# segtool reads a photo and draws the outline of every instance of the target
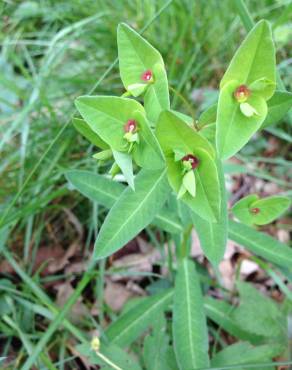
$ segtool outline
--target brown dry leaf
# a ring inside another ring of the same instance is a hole
[[[126,302],[131,298],[135,296],[135,294],[124,285],[119,283],[114,283],[109,280],[108,279],[104,292],[104,299],[107,305],[115,312],[119,312],[123,307]]]
[[[204,256],[204,253],[201,247],[197,232],[194,230],[193,229],[191,236],[191,257],[199,258]]]
[[[245,259],[241,262],[240,269],[240,274],[246,276],[247,276],[253,273],[258,272],[260,268],[259,268],[258,264],[254,262],[247,259]]]
[[[72,286],[70,282],[64,282],[64,283],[56,285],[54,287],[57,291],[57,295],[56,302],[59,307],[63,307],[64,305],[73,293],[74,292],[74,288]],[[83,317],[87,315],[89,311],[82,301],[82,297],[80,297],[77,301],[72,307],[70,311],[70,320],[73,322],[77,323],[81,321],[82,321]]]

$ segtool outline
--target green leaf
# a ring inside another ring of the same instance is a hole
[[[177,153],[192,154],[198,158],[199,162],[199,166],[194,170],[196,181],[196,195],[194,198],[188,191],[180,198],[195,212],[201,217],[207,220],[215,221],[218,219],[220,210],[220,194],[218,174],[214,158],[214,150],[211,144],[180,119],[174,114],[170,112],[163,112],[160,116],[157,125],[156,133],[166,159],[168,170],[168,177],[170,184],[176,193],[179,194],[183,180],[182,166],[181,161],[177,161]]]
[[[224,85],[220,92],[218,104],[217,119],[216,142],[218,154],[221,159],[227,159],[239,151],[249,140],[261,126],[267,115],[267,105],[264,98],[255,94],[251,94],[247,101],[248,104],[255,109],[257,113],[251,116],[247,116],[243,114],[240,108],[240,105],[234,97],[234,92],[240,84],[237,79],[236,81],[232,80],[225,84]]]
[[[123,347],[127,347],[141,335],[148,327],[152,325],[157,316],[165,310],[169,305],[172,299],[173,293],[172,289],[165,292],[146,298],[140,303],[136,304],[133,308],[128,310],[125,314],[123,314],[106,329],[105,334],[109,341]]]
[[[210,106],[203,112],[201,114],[199,117],[198,122],[199,127],[202,128],[207,125],[208,125],[212,124],[216,122],[217,110],[217,103]]]
[[[95,146],[104,150],[108,149],[109,148],[108,144],[101,139],[90,127],[83,119],[75,118],[73,118],[73,124],[76,130],[82,135],[90,142],[95,145]]]
[[[121,152],[128,152],[129,148],[129,144],[124,137],[125,133],[124,125],[130,120],[136,120],[138,127],[139,143],[135,143],[133,147],[133,156],[136,161],[137,158],[137,164],[142,167],[154,169],[164,167],[164,162],[163,157],[157,141],[148,125],[145,115],[145,111],[141,104],[132,99],[109,96],[82,96],[76,99],[76,107],[94,132],[95,132],[111,147],[115,150]],[[149,157],[151,157],[151,165],[149,162]]]
[[[135,193],[131,188],[126,188],[112,208],[106,218],[101,228],[94,248],[93,257],[95,260],[107,257],[122,247],[135,236],[153,220],[164,204],[169,194],[169,188],[166,177],[166,170],[161,171],[159,170],[154,171],[142,170],[135,179]]]
[[[246,342],[239,342],[225,348],[216,354],[211,361],[211,365],[214,367],[221,367],[235,365],[237,370],[245,370],[248,368],[246,366],[238,367],[238,365],[264,363],[270,362],[283,351],[283,347],[276,343],[267,344],[255,347],[250,344]]]
[[[213,265],[217,266],[223,257],[225,250],[227,241],[228,219],[227,203],[225,185],[224,175],[221,162],[217,160],[217,167],[219,176],[220,186],[221,207],[220,214],[218,222],[211,222],[204,219],[197,215],[196,213],[192,212],[191,213],[192,220],[199,238],[201,246],[205,254],[209,260]]]
[[[250,225],[254,224],[257,225],[264,225],[269,223],[273,221],[289,208],[291,202],[289,198],[282,196],[273,196],[260,199],[256,194],[253,194],[243,198],[239,201],[233,206],[232,211],[238,220],[243,223]]]
[[[238,85],[246,85],[248,86],[258,80],[264,79],[269,82],[261,92],[257,91],[257,93],[262,95],[264,99],[268,100],[274,93],[276,82],[276,73],[275,50],[270,25],[267,21],[263,20],[256,24],[247,36],[235,54],[231,62],[220,83],[220,89],[221,89],[233,80],[238,81]]]
[[[145,338],[143,346],[143,356],[144,360],[147,370],[178,370],[175,359],[173,351],[169,344],[169,338],[166,331],[166,322],[162,313],[156,319],[153,328],[152,333]],[[169,363],[170,357],[172,353],[171,363]]]
[[[120,152],[113,150],[113,155],[116,162],[116,163],[121,170],[126,180],[129,185],[133,190],[135,189],[134,182],[134,178],[132,160],[132,156],[126,153]]]
[[[268,113],[266,118],[262,125],[262,128],[278,123],[288,112],[292,107],[292,93],[287,92],[283,91],[276,91],[274,95],[272,97],[268,102]]]
[[[144,98],[145,108],[149,120],[155,123],[161,111],[169,108],[169,102],[168,83],[163,60],[159,52],[135,31],[125,24],[123,23],[118,26],[117,38],[118,42],[119,65],[121,78],[126,89],[129,90],[129,85],[139,85],[144,82],[141,78],[142,74],[146,71],[151,71],[153,75],[153,82],[145,82],[145,94]],[[140,88],[138,93],[144,90]]]
[[[269,298],[262,294],[250,284],[246,283],[240,282],[237,284],[240,295],[240,305],[232,312],[232,316],[241,328],[257,335],[275,339],[279,343],[285,342],[287,329],[286,326],[286,318],[281,311],[279,306]]]
[[[254,334],[249,332],[240,326],[237,320],[232,317],[232,312],[234,311],[234,307],[227,303],[228,302],[218,300],[211,297],[205,297],[204,301],[204,305],[207,316],[213,321],[221,328],[228,332],[233,336],[242,340],[247,340],[252,343],[256,344],[262,341],[263,337]]]
[[[125,189],[123,185],[115,181],[109,179],[101,175],[86,171],[73,170],[66,172],[66,177],[70,184],[71,184],[82,194],[86,197],[102,205],[107,208],[111,208],[115,203]],[[157,226],[168,232],[175,233],[179,233],[183,231],[182,226],[177,216],[172,212],[166,208],[163,208],[155,217],[152,223]]]
[[[200,368],[204,368],[209,366],[208,349],[208,335],[206,319],[204,310],[202,294],[198,276],[196,272],[194,263],[185,258],[180,263],[176,277],[175,284],[173,314],[173,335],[175,352],[178,364],[181,370]]]
[[[271,262],[287,268],[290,270],[292,269],[292,249],[288,247],[288,246],[261,232],[259,232],[246,225],[232,221],[230,219],[228,228],[229,238],[232,240],[247,248],[251,252],[264,258]]]
[[[105,344],[101,342],[100,350],[98,354],[91,348],[91,344],[88,342],[76,346],[76,350],[83,356],[87,358],[91,365],[101,365],[103,370],[105,366],[110,365],[104,359],[104,357],[109,360],[112,364],[116,366],[116,368],[131,370],[141,370],[141,367],[136,363],[134,361],[129,354],[124,351],[116,345],[112,344]],[[113,369],[113,367],[109,366],[110,369]]]

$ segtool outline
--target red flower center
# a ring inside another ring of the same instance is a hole
[[[152,76],[152,71],[150,70],[146,70],[146,71],[142,73],[141,78],[142,80],[147,82],[151,80]]]
[[[256,207],[254,209],[253,207],[250,211],[251,213],[256,215],[257,214],[260,212],[260,209]]]
[[[246,85],[241,85],[234,91],[234,95],[235,99],[239,102],[243,102],[246,101],[249,96],[250,96],[251,92]]]
[[[124,131],[127,133],[134,133],[137,129],[137,122],[133,119],[129,119],[124,126]]]
[[[189,154],[185,155],[182,159],[183,162],[187,162],[190,163],[190,164],[192,168],[193,169],[197,168],[199,164],[199,159],[193,155],[192,154]]]

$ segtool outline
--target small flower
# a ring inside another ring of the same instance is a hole
[[[191,154],[187,154],[181,159],[184,167],[187,170],[189,170],[197,168],[199,164],[199,159],[193,155]]]
[[[234,92],[234,96],[236,100],[240,103],[242,103],[246,101],[251,94],[251,92],[247,86],[245,85],[240,85]]]
[[[139,143],[138,125],[137,121],[133,119],[129,119],[124,126],[125,135],[123,136],[125,140],[126,139],[128,148],[128,152],[129,154],[132,150],[135,143]],[[129,147],[128,145],[129,143]]]
[[[133,133],[137,131],[137,122],[133,119],[129,119],[124,126],[124,131],[127,133]]]
[[[141,80],[147,82],[151,82],[153,79],[153,75],[151,70],[146,70],[146,71],[142,73],[141,78]]]
[[[185,193],[189,193],[192,197],[195,197],[196,193],[196,182],[194,170],[198,167],[200,162],[198,158],[192,154],[188,154],[186,155],[180,156],[180,159],[182,163],[183,167],[183,172],[182,183],[178,193],[178,198],[181,198]],[[180,154],[177,151],[176,155]]]
[[[258,215],[256,214],[260,213],[260,208],[255,207],[255,208],[250,209],[250,212],[255,215]]]
[[[96,336],[92,338],[91,343],[91,349],[95,351],[95,352],[99,352],[100,346],[100,341],[98,337]]]

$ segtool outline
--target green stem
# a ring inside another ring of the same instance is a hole
[[[180,248],[178,256],[180,260],[181,260],[187,257],[189,253],[189,240],[193,226],[191,223],[185,230],[183,234],[182,242]]]

